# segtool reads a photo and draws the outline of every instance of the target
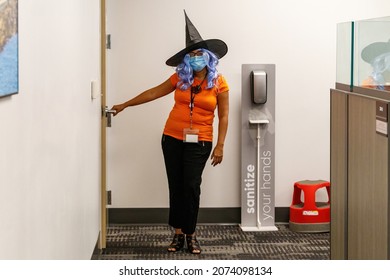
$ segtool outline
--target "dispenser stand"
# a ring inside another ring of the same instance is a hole
[[[241,135],[241,222],[240,226],[243,231],[274,231],[278,230],[275,224],[275,65],[271,64],[243,64],[242,70]],[[267,95],[262,103],[256,102],[251,90],[252,83],[250,75],[254,72],[266,73],[266,89]]]

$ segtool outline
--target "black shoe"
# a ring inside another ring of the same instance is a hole
[[[169,253],[170,252],[176,252],[180,250],[184,247],[185,237],[185,235],[183,234],[175,234],[172,242],[167,249]]]
[[[187,247],[190,253],[195,254],[199,254],[201,253],[201,249],[199,243],[194,235],[187,235],[186,238],[187,243]]]

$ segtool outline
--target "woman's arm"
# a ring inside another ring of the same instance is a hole
[[[223,158],[223,149],[228,127],[229,102],[229,92],[227,91],[222,93],[218,94],[217,100],[218,108],[218,117],[219,121],[218,128],[218,136],[216,145],[212,153],[211,157],[212,161],[212,165],[214,166],[221,163]]]
[[[145,91],[133,98],[121,104],[115,105],[112,108],[112,110],[116,110],[116,113],[114,113],[114,117],[116,115],[128,107],[133,106],[140,105],[154,100],[164,96],[172,92],[175,88],[172,84],[169,78],[168,80],[157,86],[152,88]]]

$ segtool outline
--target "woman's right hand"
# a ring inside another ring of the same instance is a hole
[[[115,116],[126,108],[123,104],[117,104],[119,105],[114,105],[111,109],[111,110],[115,110],[116,111],[113,115]]]

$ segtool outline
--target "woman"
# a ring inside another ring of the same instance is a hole
[[[228,86],[223,76],[219,74],[216,69],[218,62],[227,52],[227,45],[222,41],[217,39],[203,40],[185,13],[186,23],[186,48],[176,54],[167,60],[166,64],[170,66],[176,66],[176,73],[163,83],[145,91],[125,103],[113,106],[116,115],[127,107],[143,104],[162,97],[175,91],[175,104],[166,122],[161,142],[169,185],[169,196],[170,202],[169,223],[175,230],[173,240],[168,248],[168,252],[176,252],[182,249],[186,240],[189,252],[200,255],[201,249],[195,234],[199,207],[201,178],[207,160],[211,153],[211,163],[214,167],[222,162],[224,143],[228,126],[228,113],[229,109]],[[218,134],[215,147],[212,151],[214,110],[218,107]]]

